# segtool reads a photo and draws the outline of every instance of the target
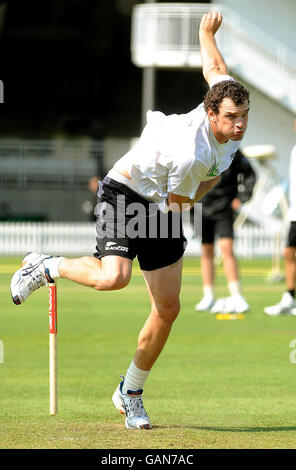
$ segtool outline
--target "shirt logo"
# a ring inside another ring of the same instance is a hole
[[[208,176],[214,177],[218,175],[219,174],[219,170],[218,165],[216,162],[210,169],[207,175]]]

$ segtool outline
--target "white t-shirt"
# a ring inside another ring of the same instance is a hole
[[[125,184],[146,198],[156,203],[164,213],[168,210],[167,202],[168,192],[194,199],[197,190],[201,181],[206,181],[212,179],[227,169],[230,165],[242,141],[231,141],[221,144],[215,138],[206,112],[202,103],[194,110],[186,114],[179,115],[175,114],[167,116],[161,112],[147,111],[147,123],[136,146],[118,160],[107,176]],[[223,80],[234,80],[229,75],[220,75],[210,86]],[[129,173],[131,180],[120,175],[120,170],[125,170]]]
[[[291,153],[290,161],[289,174],[289,217],[290,221],[296,221],[296,145],[293,146]]]

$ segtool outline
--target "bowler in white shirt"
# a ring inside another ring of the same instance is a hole
[[[95,255],[74,259],[69,259],[34,253],[27,255],[23,261],[23,267],[14,274],[11,283],[12,300],[17,305],[23,303],[30,294],[40,287],[59,277],[68,279],[93,288],[99,291],[122,289],[130,282],[133,259],[137,256],[146,283],[151,305],[150,313],[139,334],[136,352],[123,379],[112,396],[113,404],[125,417],[125,426],[129,429],[151,429],[151,423],[143,405],[142,396],[145,381],[168,339],[173,323],[180,311],[179,298],[182,274],[182,259],[186,244],[182,229],[180,210],[190,207],[217,183],[221,173],[229,167],[247,128],[249,105],[249,93],[245,87],[227,75],[227,67],[216,45],[215,34],[222,22],[222,14],[211,12],[204,15],[200,24],[199,35],[203,74],[210,87],[203,103],[188,114],[166,116],[160,112],[147,112],[147,124],[137,145],[114,165],[100,185],[96,212],[97,245]],[[135,220],[134,211],[139,214]]]

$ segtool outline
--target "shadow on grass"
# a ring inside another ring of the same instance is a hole
[[[168,426],[156,426],[158,425],[152,427],[155,429],[192,429],[204,431],[225,432],[235,432],[239,433],[252,432],[256,433],[267,432],[277,432],[284,431],[282,432],[292,431],[296,431],[296,426],[290,427],[251,427],[224,427],[202,426],[195,426],[191,425],[187,426],[178,425],[172,426],[174,425]]]

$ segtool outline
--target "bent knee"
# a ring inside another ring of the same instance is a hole
[[[122,272],[116,273],[109,273],[104,276],[104,279],[102,284],[102,279],[100,278],[97,283],[95,282],[94,288],[97,290],[118,290],[122,289],[128,285],[130,280],[130,274],[128,273],[120,273]],[[103,284],[103,288],[102,287]]]
[[[165,321],[171,323],[173,323],[177,317],[180,311],[180,304],[179,299],[175,299],[175,300],[167,302],[159,303],[155,306],[158,316]]]

